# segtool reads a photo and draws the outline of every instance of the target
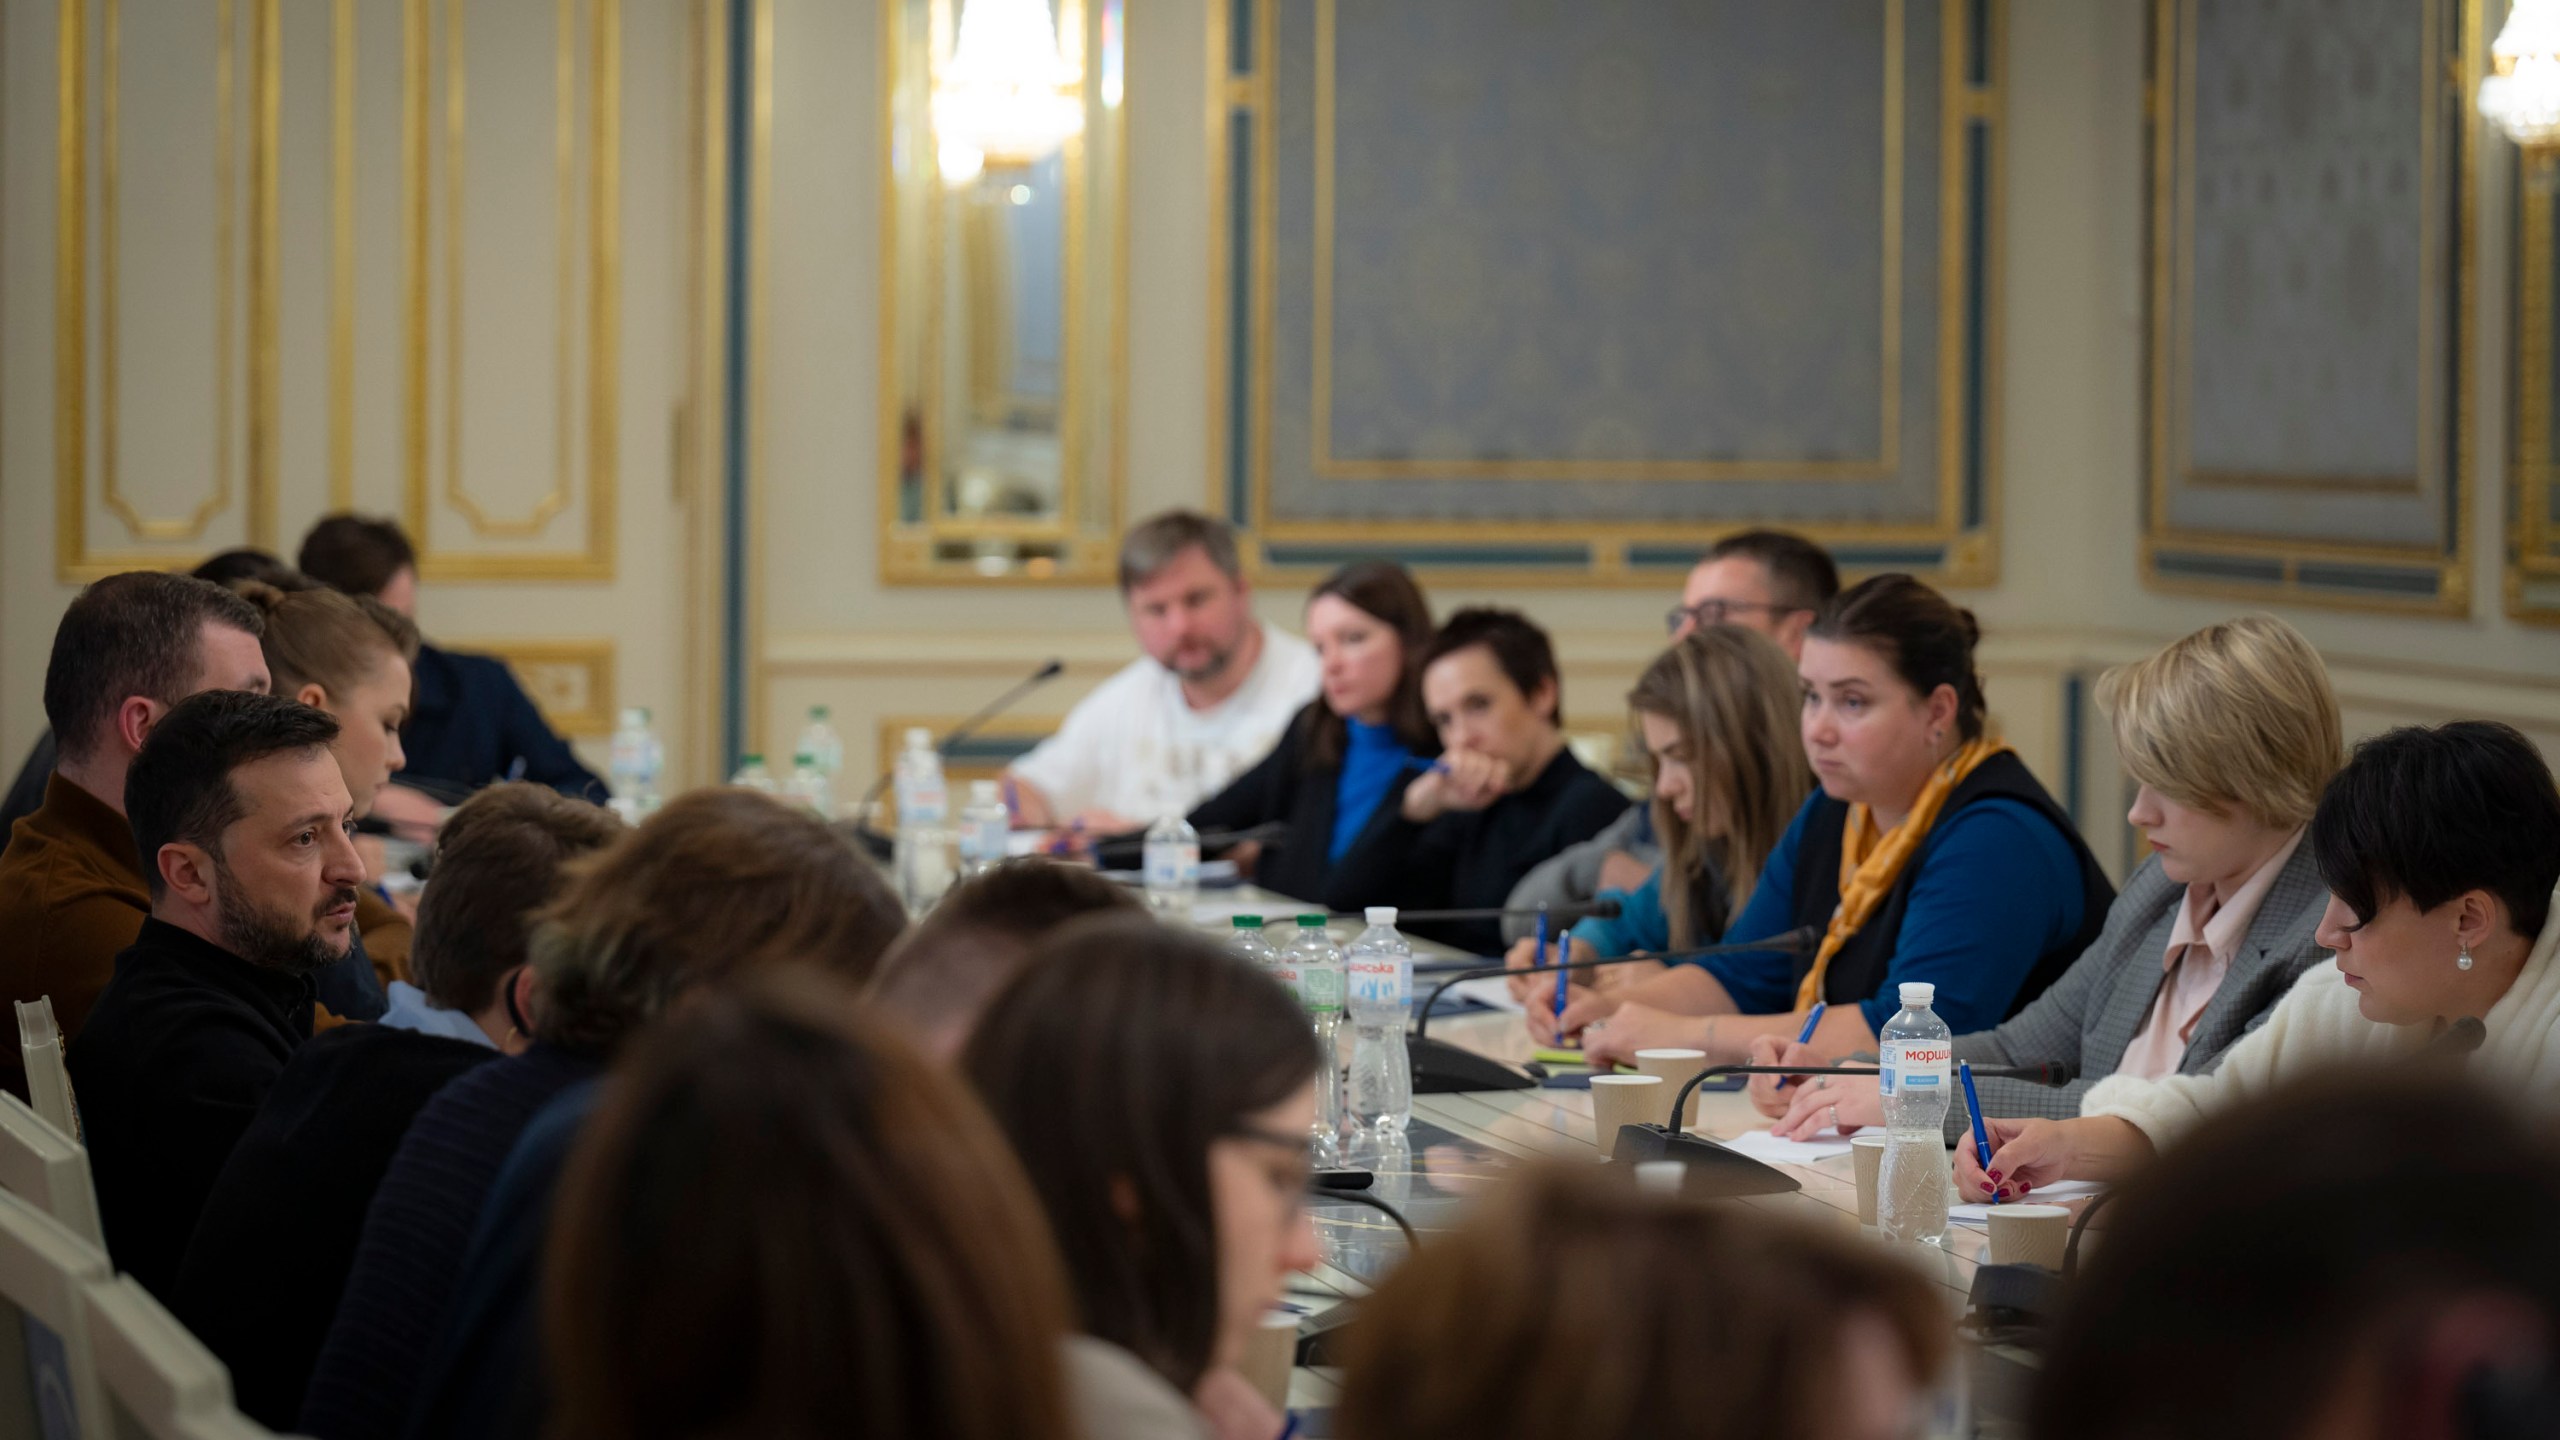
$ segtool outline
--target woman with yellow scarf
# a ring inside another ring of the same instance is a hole
[[[1798,669],[1804,692],[1801,735],[1819,786],[1763,865],[1755,891],[1724,939],[1743,943],[1811,925],[1823,938],[1811,954],[1739,954],[1679,965],[1634,986],[1577,994],[1560,1020],[1532,1005],[1528,1022],[1541,1040],[1579,1035],[1593,1063],[1631,1062],[1638,1048],[1701,1047],[1715,1064],[1744,1061],[1755,1036],[1794,1038],[1817,1000],[1830,1006],[1811,1043],[1829,1057],[1873,1048],[1878,1030],[1897,1010],[1900,983],[1934,983],[1936,1011],[1957,1034],[1996,1024],[2048,986],[2097,936],[2115,892],[2068,817],[2009,748],[1985,733],[1985,705],[1972,654],[1979,631],[1971,615],[1910,575],[1886,574],[1852,587],[1826,606],[1809,633]]]

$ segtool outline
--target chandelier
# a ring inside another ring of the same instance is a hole
[[[2490,52],[2494,73],[2482,79],[2478,101],[2481,114],[2501,129],[2518,147],[2547,156],[2560,147],[2560,0],[2516,0]]]
[[[1047,0],[966,0],[951,58],[937,78],[932,103],[939,167],[949,183],[966,183],[989,164],[1024,165],[1043,159],[1083,130],[1082,75],[1062,56]]]

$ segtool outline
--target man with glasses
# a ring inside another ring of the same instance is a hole
[[[1690,571],[1679,604],[1664,615],[1671,641],[1678,642],[1703,626],[1730,625],[1760,631],[1796,658],[1815,615],[1840,589],[1836,564],[1823,548],[1795,533],[1756,528],[1731,535],[1713,545]],[[1649,806],[1638,804],[1600,834],[1545,861],[1524,876],[1505,903],[1514,910],[1584,903],[1606,890],[1630,890],[1641,884],[1660,858]],[[1515,916],[1502,922],[1507,943],[1535,932],[1534,920]]]
[[[1702,626],[1729,624],[1764,633],[1795,658],[1817,610],[1839,591],[1836,564],[1821,547],[1802,537],[1785,531],[1755,529],[1728,536],[1711,547],[1687,576],[1680,603],[1664,617],[1672,641],[1681,640]]]

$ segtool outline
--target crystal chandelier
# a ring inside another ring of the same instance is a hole
[[[2560,0],[2515,0],[2490,53],[2495,73],[2482,79],[2478,101],[2480,112],[2525,150],[2548,155],[2560,146]]]
[[[1025,165],[1044,158],[1083,130],[1082,75],[1062,56],[1047,0],[966,0],[951,59],[938,76],[932,106],[940,170],[951,184],[966,183],[988,164]]]

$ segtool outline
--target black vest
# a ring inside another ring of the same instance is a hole
[[[1958,783],[1939,811],[1940,826],[1967,804],[1991,798],[2007,798],[2035,809],[2067,839],[2078,864],[2083,892],[2083,914],[2078,932],[2039,958],[2003,1014],[2012,1017],[2072,965],[2100,935],[2116,892],[2072,822],[2013,752],[2003,752],[1989,759]],[[1932,836],[1905,866],[1889,894],[1863,926],[1846,940],[1826,971],[1821,998],[1834,1005],[1859,1002],[1879,993],[1898,947],[1898,936]],[[1798,926],[1826,927],[1839,905],[1839,872],[1849,805],[1825,796],[1807,821],[1795,858],[1793,921]],[[1811,952],[1796,957],[1793,974],[1798,985],[1814,964]]]

